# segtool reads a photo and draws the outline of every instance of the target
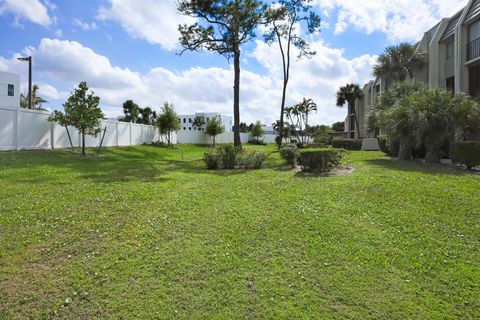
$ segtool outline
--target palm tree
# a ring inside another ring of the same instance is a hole
[[[396,46],[391,46],[386,48],[384,53],[379,56],[376,64],[373,69],[374,76],[383,78],[387,81],[400,82],[404,81],[408,78],[413,79],[415,71],[421,68],[426,62],[426,54],[416,51],[416,47],[407,43],[402,43]]]
[[[337,100],[336,105],[339,107],[343,107],[347,102],[348,106],[348,113],[350,120],[352,115],[355,121],[356,129],[358,133],[358,137],[361,138],[361,134],[359,128],[360,128],[358,119],[355,108],[355,100],[363,98],[363,93],[358,84],[354,84],[352,83],[340,88],[337,94]]]
[[[39,90],[39,86],[35,83],[32,88],[32,108],[35,109],[41,109],[43,104],[48,102],[47,100],[37,95],[37,91]],[[21,94],[20,97],[20,106],[23,108],[29,108],[28,102],[28,98],[29,94],[28,93],[26,94]]]

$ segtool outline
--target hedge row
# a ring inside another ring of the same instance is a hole
[[[454,163],[458,163],[466,166],[470,169],[480,165],[480,141],[466,141],[462,142],[455,142],[450,145],[450,157]]]
[[[232,169],[236,168],[245,169],[259,169],[266,159],[266,155],[262,152],[258,151],[240,150],[231,145],[225,145],[214,148],[210,148],[204,155],[204,161],[206,164],[208,169]]]

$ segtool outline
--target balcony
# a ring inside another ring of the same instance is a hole
[[[467,61],[470,61],[476,58],[480,57],[480,38],[478,38],[472,41],[467,44]]]

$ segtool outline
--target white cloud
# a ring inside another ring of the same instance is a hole
[[[78,26],[79,27],[83,30],[86,31],[94,30],[98,27],[97,26],[95,22],[90,23],[90,24],[79,19],[75,18],[72,23],[74,26]]]
[[[195,21],[191,18],[177,14],[176,1],[136,0],[110,0],[111,5],[109,8],[101,7],[99,11],[98,19],[105,21],[108,20],[114,20],[120,22],[122,26],[131,36],[144,39],[153,44],[159,44],[164,48],[168,50],[174,50],[178,44],[178,39],[180,35],[178,29],[178,24],[189,24]]]
[[[48,8],[54,9],[51,3],[47,1],[42,2],[38,0],[0,0],[0,15],[6,14],[8,13],[14,15],[15,19],[15,24],[20,26],[20,20],[25,19],[37,24],[44,26],[48,26],[54,23],[55,19],[50,16],[48,12]]]
[[[179,113],[191,113],[197,111],[215,111],[231,115],[233,102],[233,70],[232,66],[225,68],[213,67],[209,68],[195,67],[178,72],[162,67],[154,68],[143,74],[121,67],[112,65],[107,57],[101,55],[75,41],[48,39],[42,39],[38,47],[29,47],[24,50],[23,54],[32,54],[35,58],[35,78],[49,81],[39,82],[41,94],[50,99],[62,101],[68,94],[55,88],[52,83],[63,84],[62,91],[70,91],[81,81],[87,81],[90,86],[101,98],[101,105],[109,117],[122,114],[121,104],[128,99],[132,99],[142,106],[150,106],[158,109],[166,101],[174,103]],[[314,41],[311,46],[318,54],[312,58],[292,62],[292,73],[288,93],[287,105],[297,103],[304,97],[311,97],[317,102],[319,109],[318,115],[313,120],[318,123],[331,123],[345,118],[345,111],[335,107],[335,93],[339,86],[352,82],[362,83],[368,80],[376,57],[365,55],[351,60],[344,57],[343,50],[331,48],[320,41]],[[274,46],[269,47],[261,41],[257,41],[255,50],[250,56],[244,55],[245,59],[256,59],[268,71],[263,75],[250,71],[244,63],[241,75],[241,120],[249,123],[258,119],[270,125],[278,117],[282,85],[282,74],[278,49]],[[0,68],[15,72],[20,69],[24,73],[24,65],[15,61],[16,55],[10,59],[0,58]],[[22,80],[27,75],[22,72]]]
[[[390,41],[414,41],[418,40],[422,37],[424,32],[428,30],[432,27],[442,18],[452,16],[460,9],[467,4],[468,0],[390,0],[386,1],[370,0],[359,1],[357,0],[316,0],[315,4],[320,7],[324,14],[330,15],[337,9],[337,19],[335,27],[335,31],[338,35],[351,27],[369,34],[375,32],[382,32],[386,34]]]

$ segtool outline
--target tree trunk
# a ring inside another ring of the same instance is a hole
[[[355,108],[355,104],[350,103],[349,106],[349,108],[354,117],[355,121],[355,131],[358,137],[359,140],[360,138],[361,140],[362,136],[360,132],[359,120],[358,119]]]
[[[240,105],[239,107],[240,101],[240,50],[238,44],[234,44],[234,147],[241,147],[241,142],[239,129],[240,119]]]
[[[86,155],[85,148],[85,132],[86,131],[82,130],[82,155],[84,156]]]
[[[288,83],[288,79],[284,78],[282,95],[281,108],[280,122],[279,133],[279,137],[278,148],[280,148],[282,143],[283,136],[284,120],[284,112],[285,108],[286,92]],[[286,77],[286,76],[284,73],[284,77]]]
[[[73,153],[75,153],[74,148],[71,137],[69,132],[68,127],[69,126],[65,125],[66,130],[69,141],[71,146],[72,152]]]

